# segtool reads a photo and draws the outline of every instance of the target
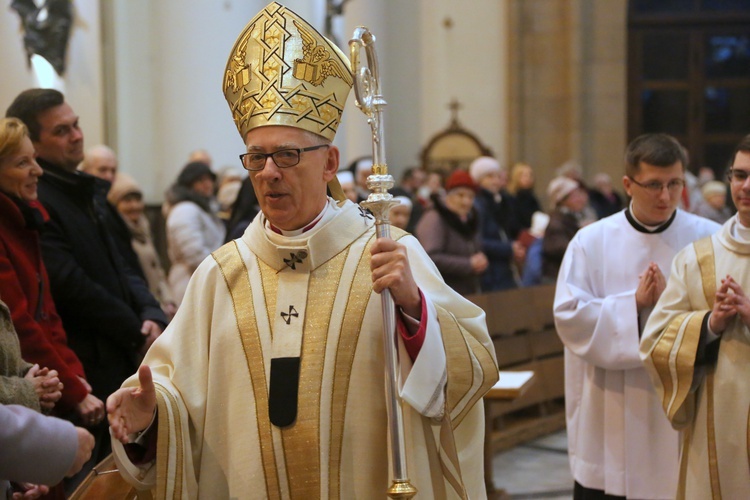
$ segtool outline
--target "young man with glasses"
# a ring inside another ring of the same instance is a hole
[[[688,243],[716,232],[719,226],[713,222],[676,209],[684,184],[684,173],[687,160],[685,150],[673,137],[663,134],[648,134],[637,138],[626,148],[623,186],[632,200],[625,210],[580,229],[568,247],[558,276],[554,307],[555,323],[560,337],[565,345],[566,403],[569,454],[577,499],[615,498],[662,499],[674,498],[679,450],[678,436],[660,410],[660,403],[639,357],[639,341],[646,321],[665,286],[665,273],[676,253]]]
[[[641,356],[656,388],[664,410],[673,427],[682,431],[684,436],[677,498],[744,498],[750,490],[748,416],[750,404],[750,300],[746,294],[750,289],[750,135],[737,145],[728,174],[732,198],[739,212],[722,226],[720,231],[685,248],[675,257],[669,281],[646,326],[641,346]]]
[[[396,304],[397,339],[401,351],[399,367],[409,477],[424,498],[484,497],[482,440],[484,428],[481,398],[499,376],[483,311],[449,288],[414,236],[392,229],[393,240],[375,238],[374,220],[368,212],[344,198],[336,179],[340,152],[332,143],[352,81],[347,57],[299,16],[273,2],[250,21],[233,49],[225,73],[224,91],[248,153],[241,155],[262,210],[242,236],[219,249],[199,266],[192,278],[184,300],[170,327],[147,355],[138,375],[107,401],[119,470],[139,489],[157,488],[157,497],[222,498],[383,498],[390,485],[381,292],[388,288]],[[137,457],[129,442],[136,439],[154,454]],[[342,198],[327,197],[327,186]]]

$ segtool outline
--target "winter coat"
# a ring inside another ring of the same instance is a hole
[[[200,263],[212,252],[220,247],[224,242],[226,231],[224,223],[218,217],[216,211],[211,206],[211,201],[182,186],[174,185],[168,196],[170,204],[166,225],[168,254],[171,262],[168,278],[175,302],[179,307],[191,276]]]
[[[39,181],[39,198],[51,217],[42,233],[43,258],[49,274],[52,293],[71,346],[83,364],[95,396],[103,400],[120,387],[123,380],[134,373],[137,367],[138,351],[146,338],[140,333],[144,320],[152,320],[164,326],[167,320],[159,304],[150,293],[145,282],[125,264],[106,228],[107,207],[106,192],[107,182],[84,173],[65,171],[40,158],[38,162],[45,172]]]
[[[489,260],[489,267],[481,276],[481,288],[483,292],[513,288],[517,287],[514,267],[512,241],[517,234],[517,226],[513,218],[512,203],[509,193],[503,192],[499,202],[495,201],[494,194],[484,189],[480,189],[475,199],[475,205],[479,218],[482,249]]]
[[[570,211],[563,208],[557,208],[550,216],[550,220],[545,232],[542,245],[543,263],[543,280],[546,282],[555,282],[566,250],[568,245],[580,228],[580,220],[578,216]]]
[[[433,197],[433,207],[424,214],[417,225],[416,234],[418,239],[439,270],[446,283],[457,292],[463,295],[475,294],[480,292],[480,277],[473,272],[470,261],[470,257],[481,250],[481,244],[476,211],[474,208],[465,223],[458,216],[447,208],[439,198]]]
[[[126,220],[125,221],[132,238],[132,247],[139,261],[139,264],[145,275],[149,289],[156,299],[163,305],[174,303],[173,295],[169,286],[165,272],[162,266],[156,249],[153,242],[149,221],[145,215],[141,215],[137,223]]]
[[[24,361],[21,357],[19,341],[12,324],[10,312],[6,305],[0,300],[0,405],[18,404],[40,412],[40,402],[32,382],[23,378],[32,365]]]
[[[67,335],[53,300],[48,275],[42,259],[39,231],[48,216],[39,202],[24,203],[0,192],[0,292],[0,296],[10,310],[13,323],[19,339],[23,357],[26,361],[56,370],[63,385],[62,397],[55,405],[57,413],[62,414],[73,410],[89,393],[79,377],[84,377],[84,369],[78,357],[68,345]]]
[[[533,212],[542,211],[541,206],[533,190],[531,189],[520,189],[513,197],[513,210],[522,229],[531,227]]]

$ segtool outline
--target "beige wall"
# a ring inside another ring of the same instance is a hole
[[[102,142],[104,134],[103,115],[103,94],[100,34],[101,26],[98,0],[75,0],[73,4],[74,8],[74,20],[71,30],[67,58],[67,66],[64,79],[57,88],[66,94],[66,99],[78,114],[84,131],[86,143],[90,145]],[[22,39],[23,35],[18,14],[9,8],[10,2],[3,2],[3,7],[0,11],[0,73],[2,80],[0,87],[0,116],[5,116],[5,111],[12,101],[22,90],[38,86],[34,73],[28,68]]]
[[[355,0],[347,4],[345,15],[335,25],[344,49],[355,25],[367,24],[376,35],[383,77],[383,91],[388,104],[385,113],[387,159],[396,178],[405,167],[417,164],[422,146],[450,123],[449,101],[456,98],[462,105],[459,116],[462,125],[474,133],[506,164],[525,159],[538,170],[540,196],[554,169],[570,157],[582,161],[588,177],[603,169],[619,179],[625,138],[626,0],[473,0],[470,9],[463,0],[376,1]],[[64,83],[67,96],[81,117],[88,145],[106,141],[118,149],[123,170],[137,176],[150,202],[157,202],[182,165],[190,150],[201,147],[210,150],[218,167],[233,163],[243,144],[234,128],[219,85],[228,52],[238,32],[266,0],[159,0],[75,0],[76,18],[69,50],[69,71]],[[4,110],[16,94],[34,83],[23,56],[18,16],[8,9],[0,13],[0,71],[4,76],[0,91],[0,108]],[[336,143],[342,150],[342,164],[370,151],[369,129],[362,114],[349,103]],[[323,0],[287,0],[286,4],[323,29]],[[452,21],[451,29],[444,28],[446,18]]]
[[[610,173],[617,188],[622,176],[622,158],[627,136],[626,95],[626,0],[511,0],[511,28],[510,125],[508,129],[511,155],[515,160],[531,163],[537,174],[537,192],[543,200],[545,188],[558,166],[570,159],[578,160],[584,168],[584,176],[589,180],[598,172]]]

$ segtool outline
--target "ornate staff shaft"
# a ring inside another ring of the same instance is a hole
[[[394,179],[388,173],[385,155],[382,114],[386,103],[380,91],[380,79],[374,43],[375,38],[366,27],[359,26],[355,30],[350,45],[352,70],[354,77],[354,87],[357,107],[367,116],[372,133],[373,155],[373,171],[367,180],[367,185],[371,192],[367,200],[360,204],[373,213],[376,221],[376,233],[379,238],[390,238],[389,211],[392,206],[398,203],[387,190],[394,186]],[[387,491],[388,498],[410,499],[418,492],[409,480],[407,470],[402,409],[398,389],[398,344],[394,302],[389,290],[385,289],[381,294],[383,321],[384,347],[386,366],[386,396],[391,452],[390,456],[393,482]],[[367,66],[362,66],[360,55],[361,49],[365,49]]]

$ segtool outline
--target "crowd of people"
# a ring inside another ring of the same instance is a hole
[[[163,208],[169,262],[163,263],[156,248],[141,189],[134,178],[119,170],[115,152],[103,144],[84,150],[82,133],[74,111],[55,90],[32,89],[19,95],[0,124],[0,162],[7,166],[0,172],[0,207],[3,211],[0,297],[7,305],[18,342],[6,338],[4,373],[8,378],[0,389],[2,404],[18,404],[47,412],[89,429],[96,439],[86,471],[110,452],[104,401],[133,373],[150,346],[175,315],[184,298],[190,279],[204,260],[226,242],[241,237],[262,209],[251,179],[227,167],[221,181],[211,168],[211,157],[202,149],[193,153],[166,194]],[[569,271],[564,267],[580,229],[611,216],[635,215],[640,185],[632,174],[625,175],[631,204],[627,206],[606,173],[596,175],[591,189],[582,180],[580,164],[566,162],[546,189],[549,211],[545,213],[535,193],[533,168],[520,162],[509,170],[492,157],[479,157],[466,170],[458,169],[446,175],[417,168],[408,169],[392,192],[398,204],[390,210],[391,225],[414,234],[451,289],[465,295],[559,281]],[[693,199],[693,212],[722,224],[733,214],[726,204],[727,185],[704,173],[693,185],[703,196],[683,195],[688,183],[678,185],[677,205]],[[344,192],[353,203],[365,200],[368,194],[365,180],[372,170],[372,159],[363,156],[335,174]],[[653,271],[643,270],[663,288],[665,261]],[[58,484],[48,495],[63,495],[64,488]],[[69,492],[82,477],[67,480]],[[708,234],[717,228],[702,223]]]
[[[534,168],[523,162],[509,168],[487,155],[449,173],[408,168],[391,192],[398,203],[389,212],[394,239],[377,239],[374,216],[357,204],[367,199],[373,158],[360,156],[343,169],[333,139],[337,129],[301,114],[293,123],[273,110],[234,120],[247,149],[238,166],[214,171],[207,151],[194,150],[167,192],[162,209],[168,261],[158,252],[139,182],[119,169],[116,152],[102,144],[87,149],[75,110],[56,89],[29,89],[16,96],[0,123],[0,450],[23,450],[22,457],[0,452],[0,493],[16,498],[66,498],[94,465],[112,453],[130,484],[176,495],[227,497],[265,486],[265,496],[300,496],[334,492],[344,498],[367,496],[387,480],[386,401],[370,396],[383,388],[381,291],[390,290],[402,356],[400,370],[412,470],[424,495],[431,498],[482,496],[482,397],[497,379],[497,363],[482,311],[465,296],[555,282],[554,320],[566,350],[566,399],[570,454],[576,498],[706,498],[720,486],[733,499],[750,488],[745,446],[731,446],[731,433],[746,429],[750,396],[745,381],[750,302],[742,286],[747,274],[741,258],[750,252],[750,135],[737,147],[726,183],[714,179],[711,168],[690,175],[685,147],[666,134],[646,134],[627,146],[623,182],[627,202],[607,174],[597,173],[589,187],[578,162],[565,162],[547,187],[546,212],[536,194]],[[234,113],[244,95],[237,81],[255,50],[230,55],[223,91]],[[342,107],[352,83],[335,70],[325,93]],[[329,43],[295,13],[279,8],[305,37]],[[265,85],[287,88],[286,74],[270,71]],[[170,475],[156,474],[155,460],[163,460]],[[242,457],[243,467],[227,462]]]
[[[62,94],[53,90],[31,89],[20,94],[0,122],[0,298],[8,311],[3,341],[1,404],[28,406],[80,426],[74,428],[84,449],[90,445],[82,436],[93,436],[83,471],[65,481],[69,494],[90,467],[111,453],[104,402],[135,370],[152,344],[176,314],[201,263],[226,242],[242,238],[262,211],[263,201],[250,177],[226,167],[220,177],[211,168],[211,159],[204,150],[194,152],[166,193],[162,208],[169,262],[163,262],[155,246],[142,192],[134,177],[120,171],[116,153],[107,146],[84,147],[77,116]],[[641,206],[643,192],[657,195],[662,185],[638,180],[649,160],[633,159],[623,182],[630,200],[627,206],[606,173],[594,176],[593,188],[582,180],[582,168],[574,162],[564,163],[546,189],[548,212],[535,194],[534,171],[528,164],[518,163],[509,170],[493,157],[477,157],[467,170],[457,169],[448,175],[409,168],[392,192],[398,204],[390,210],[391,225],[414,235],[436,266],[446,284],[463,296],[542,283],[557,283],[556,315],[561,336],[573,359],[595,357],[592,340],[580,337],[580,328],[587,320],[606,329],[604,309],[592,305],[592,311],[565,312],[569,304],[579,304],[587,269],[571,267],[577,252],[586,252],[592,266],[597,258],[605,262],[612,253],[592,259],[594,243],[607,241],[607,231],[622,234],[619,226],[634,224],[651,232],[664,218],[650,218]],[[704,172],[693,181],[669,182],[669,197],[678,205],[701,216],[681,222],[687,211],[671,227],[686,227],[673,238],[675,253],[685,243],[714,232],[733,215],[726,202],[727,185]],[[372,159],[363,156],[335,175],[346,196],[356,204],[367,198],[366,178],[372,172]],[[673,254],[656,256],[645,253],[639,276],[646,277],[661,293]],[[63,482],[50,488],[18,483],[15,488],[61,498],[65,493]],[[634,330],[643,331],[645,319],[640,308],[653,309],[660,293],[641,301]],[[590,435],[571,434],[571,449],[589,450]],[[580,488],[600,485],[595,474],[581,472]],[[637,346],[626,363],[623,352],[613,352],[619,363],[639,365]],[[730,279],[721,287],[722,298],[740,286]],[[629,281],[624,276],[611,278],[614,291]],[[680,157],[673,178],[683,172],[686,161]],[[623,313],[616,304],[611,305],[619,322]],[[645,369],[639,369],[640,385],[648,378]],[[577,460],[584,460],[588,451],[577,452]],[[667,433],[641,439],[666,439]],[[609,294],[607,284],[597,290]],[[584,386],[580,394],[593,392]],[[573,332],[567,339],[569,321]]]

